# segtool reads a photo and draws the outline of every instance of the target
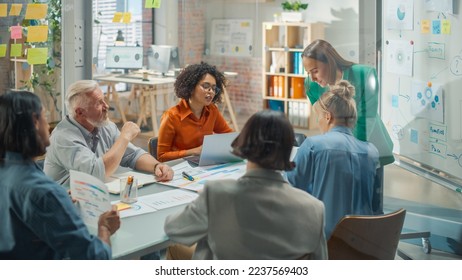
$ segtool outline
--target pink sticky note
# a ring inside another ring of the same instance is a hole
[[[21,39],[22,37],[22,26],[18,26],[20,25],[16,26],[12,26],[10,27],[11,39]]]

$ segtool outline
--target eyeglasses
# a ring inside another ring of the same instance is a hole
[[[206,83],[201,84],[200,87],[205,91],[210,91],[208,92],[212,91],[215,94],[219,94],[221,90],[216,85],[212,86],[211,84],[206,82]]]

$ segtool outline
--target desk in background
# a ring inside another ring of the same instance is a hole
[[[142,74],[119,75],[111,75],[95,76],[94,80],[101,82],[108,86],[106,97],[108,102],[112,98],[115,104],[116,108],[119,112],[124,123],[127,121],[124,110],[121,107],[118,94],[115,88],[116,83],[124,83],[132,85],[131,91],[131,95],[139,98],[136,92],[138,88],[141,93],[139,97],[140,105],[140,113],[137,122],[138,127],[143,123],[147,125],[147,101],[149,97],[151,108],[151,119],[153,131],[153,136],[158,136],[157,109],[157,96],[163,95],[165,109],[171,108],[172,104],[170,102],[169,94],[174,94],[173,85],[175,81],[175,77],[153,77],[149,75],[148,76],[149,81],[142,81]],[[228,94],[225,87],[223,94],[224,100],[223,106],[220,108],[223,115],[227,109],[230,119],[229,124],[234,128],[234,131],[239,131],[239,129],[233,108]],[[225,76],[228,78],[237,76],[237,73],[231,72],[225,72]]]
[[[157,97],[161,95],[164,97],[164,103],[165,109],[171,107],[169,94],[173,94],[173,85],[176,79],[172,77],[156,77],[148,76],[149,81],[144,81],[141,74],[122,75],[118,74],[119,75],[111,75],[95,76],[93,79],[108,86],[106,97],[107,101],[111,99],[114,101],[116,108],[119,112],[124,123],[127,121],[124,110],[121,107],[119,100],[119,96],[115,86],[118,83],[124,83],[132,85],[131,93],[134,97],[139,98],[140,112],[137,120],[137,124],[139,127],[142,123],[147,124],[147,102],[149,99],[151,106],[151,112],[152,132],[153,136],[158,136],[157,107]],[[139,89],[140,95],[136,94]]]

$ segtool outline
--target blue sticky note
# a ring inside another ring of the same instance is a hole
[[[416,144],[418,144],[418,131],[414,129],[411,129],[410,132],[410,141]]]
[[[29,68],[29,64],[27,62],[23,62],[21,66],[22,70],[28,70]]]
[[[432,23],[432,34],[441,34],[441,21],[439,20],[433,20]]]
[[[392,107],[397,108],[399,107],[399,96],[396,95],[392,95]]]

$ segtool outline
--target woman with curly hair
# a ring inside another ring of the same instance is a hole
[[[159,132],[157,153],[159,161],[163,162],[188,156],[196,155],[200,155],[204,136],[216,133],[227,133],[232,131],[223,117],[215,104],[221,101],[221,97],[226,81],[224,74],[217,70],[215,66],[212,66],[202,61],[201,63],[187,66],[178,76],[174,85],[175,93],[177,97],[181,99],[179,103],[165,112],[162,118]]]

